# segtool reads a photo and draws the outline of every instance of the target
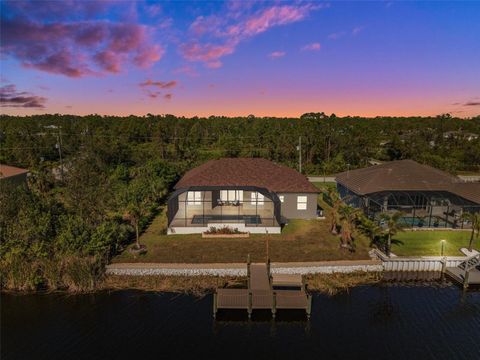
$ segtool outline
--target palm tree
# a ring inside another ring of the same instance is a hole
[[[331,209],[331,224],[330,228],[332,234],[336,235],[338,234],[337,229],[338,224],[339,220],[339,210],[342,204],[341,198],[340,197],[336,189],[334,188],[329,188],[328,191],[328,196],[330,200],[332,208]]]
[[[342,247],[346,247],[347,245],[352,243],[352,234],[355,227],[355,223],[360,215],[360,210],[348,205],[344,205],[339,208],[339,217],[341,224],[341,233]]]
[[[377,241],[382,234],[382,229],[378,224],[378,223],[370,219],[365,216],[361,216],[359,220],[360,220],[360,222],[358,226],[362,233],[366,235],[370,240],[370,247],[372,247],[372,245],[377,243]]]
[[[381,218],[385,223],[383,227],[384,228],[384,232],[387,237],[386,252],[387,256],[390,256],[392,239],[392,236],[401,231],[403,231],[403,225],[399,223],[400,218],[403,216],[403,212],[398,211],[392,214],[385,213],[381,214]]]
[[[480,232],[480,213],[467,212],[463,212],[460,219],[470,221],[472,225],[472,229],[468,250],[472,251],[473,247],[473,243],[475,235],[475,231],[477,234],[477,239]]]

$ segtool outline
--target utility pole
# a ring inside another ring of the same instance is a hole
[[[52,125],[48,125],[43,127],[46,129],[58,129],[58,131],[56,134],[56,141],[57,139],[55,146],[57,148],[59,156],[60,164],[60,174],[62,182],[64,179],[64,172],[63,163],[62,150],[61,145],[62,147],[62,141],[61,126]]]
[[[299,143],[297,147],[297,151],[299,152],[299,172],[302,173],[302,148],[301,150],[302,144],[302,136],[299,136]]]
[[[57,142],[56,146],[58,150],[60,163],[60,171],[61,179],[63,182],[64,178],[63,159],[62,156],[62,147],[61,149],[62,144],[62,140],[61,127],[58,127],[59,130],[57,134]]]

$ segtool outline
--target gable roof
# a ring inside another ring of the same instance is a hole
[[[211,160],[187,172],[175,185],[175,189],[185,188],[192,186],[253,186],[265,188],[271,191],[279,193],[283,192],[308,193],[318,193],[319,191],[305,176],[293,169],[284,165],[277,164],[271,161],[261,158],[223,158],[216,160]]]
[[[467,183],[455,176],[429,166],[420,164],[412,160],[397,160],[365,168],[340,173],[336,175],[336,181],[359,195],[364,195],[384,191],[447,191],[455,194],[473,202],[480,204],[480,183]]]
[[[3,164],[0,164],[0,178],[6,178],[16,176],[21,174],[25,174],[29,172],[27,169],[24,169],[16,167]]]

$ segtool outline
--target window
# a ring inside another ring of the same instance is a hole
[[[187,194],[187,205],[201,205],[202,201],[202,192],[200,191],[189,191]]]
[[[243,202],[243,190],[221,190],[220,193],[220,200],[224,202],[231,202],[236,201]]]
[[[256,192],[252,192],[251,195],[251,205],[255,205],[262,206],[264,205],[264,195],[260,193]]]
[[[307,196],[297,196],[297,210],[306,210],[307,208]]]
[[[281,203],[284,203],[284,195],[279,195],[279,199]]]

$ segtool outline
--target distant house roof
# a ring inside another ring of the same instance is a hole
[[[0,178],[7,178],[23,174],[27,174],[29,171],[26,169],[24,169],[12,166],[1,164],[0,165]]]
[[[312,184],[308,180],[305,176],[293,169],[284,165],[277,164],[271,161],[261,158],[224,158],[216,160],[211,160],[187,172],[178,182],[175,186],[175,190],[192,186],[253,186],[265,188],[274,192],[317,193],[320,191]]]
[[[358,169],[337,174],[336,181],[359,195],[364,195],[384,191],[447,191],[455,194],[476,203],[480,203],[480,183],[467,183],[455,176],[429,166],[420,164],[412,160],[397,160],[361,169]]]

